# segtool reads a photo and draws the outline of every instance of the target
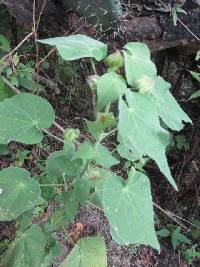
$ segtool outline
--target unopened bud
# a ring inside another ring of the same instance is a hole
[[[105,58],[104,63],[109,70],[113,71],[117,71],[122,67],[124,66],[124,59],[122,54],[120,50],[117,50],[117,51],[113,53]]]

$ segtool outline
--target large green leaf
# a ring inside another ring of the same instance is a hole
[[[174,130],[180,131],[184,126],[183,121],[187,122],[192,123],[191,119],[188,116],[181,108],[169,90],[171,86],[171,85],[158,76],[155,80],[155,83],[151,93],[152,93],[153,97],[154,97],[156,106],[157,106],[157,110],[158,114],[168,127]]]
[[[154,78],[156,77],[156,72],[157,74],[156,68],[153,62],[151,61],[150,56],[150,52],[148,48],[144,43],[136,42],[131,42],[124,46],[124,53],[125,65],[126,77],[129,85],[136,87],[138,86],[138,80],[139,80],[145,77]]]
[[[127,86],[125,81],[122,76],[114,72],[110,72],[101,76],[97,81],[97,109],[100,110],[104,107],[106,106],[106,104],[114,102],[120,98],[125,92],[127,90]]]
[[[36,225],[32,225],[29,229],[22,233],[21,232],[17,235],[16,239],[9,250],[7,251],[6,255],[3,260],[3,264],[5,264],[1,266],[14,267],[38,267],[40,266],[45,254],[45,246],[46,244],[45,237],[40,227]]]
[[[143,155],[147,155],[151,158],[155,160],[160,169],[167,178],[172,185],[177,189],[176,185],[170,171],[166,157],[165,152],[166,147],[169,143],[169,133],[160,126],[160,124],[155,104],[150,95],[146,95],[138,93],[130,92],[126,92],[126,99],[127,103],[121,99],[119,103],[119,119],[118,128],[120,136],[122,137],[125,143],[129,144],[130,150],[135,151],[135,150]]]
[[[105,244],[102,238],[98,236],[96,237],[88,237],[80,239],[72,250],[69,255],[60,266],[61,267],[106,267],[107,265],[106,249]]]
[[[68,37],[59,37],[46,39],[37,41],[43,44],[47,44],[52,46],[56,46],[57,49],[60,55],[63,59],[68,61],[71,60],[75,60],[86,57],[90,57],[94,58],[98,61],[99,61],[105,58],[107,53],[107,45],[97,40],[91,38],[87,36],[79,34],[75,35],[72,35]]]
[[[151,193],[150,188],[150,183],[148,179],[144,174],[135,171],[131,171],[128,180],[125,181],[120,178],[121,177],[113,176],[104,183],[103,200],[103,205],[105,214],[109,221],[111,229],[111,233],[114,240],[118,243],[122,245],[127,245],[131,243],[135,243],[149,245],[159,250],[160,248],[156,235],[154,227],[154,217]]]
[[[68,152],[65,150],[60,150],[62,151],[58,151],[51,153],[46,162],[47,174],[50,177],[63,177],[67,180],[71,180],[72,177],[77,176],[81,169],[81,161],[79,160],[71,160],[72,158],[72,153],[68,151]]]
[[[39,183],[35,180],[30,178],[29,173],[25,170],[20,168],[14,167],[9,167],[11,168],[3,169],[0,173],[0,192],[1,190],[0,197],[0,221],[9,221],[16,218],[20,215],[25,211],[31,209],[40,202],[40,187]]]
[[[33,95],[25,93],[21,93],[3,101],[0,105],[0,143],[5,144],[11,141],[16,141],[21,142],[27,144],[33,144],[40,143],[43,138],[42,129],[50,127],[54,120],[55,116],[53,109],[49,103],[44,99],[38,96]]]
[[[0,102],[1,102],[7,98],[12,97],[14,94],[14,92],[5,84],[1,75],[0,76]]]

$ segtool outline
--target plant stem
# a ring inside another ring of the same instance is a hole
[[[93,58],[91,58],[91,64],[94,74],[97,75],[97,71],[95,65]]]
[[[105,113],[108,113],[110,109],[110,104],[109,102],[106,106]]]
[[[48,135],[52,137],[58,141],[61,141],[59,142],[64,143],[64,141],[58,137],[52,134],[45,129],[41,130],[46,133]]]
[[[62,187],[67,185],[65,184],[40,184],[40,186],[45,187]]]
[[[12,83],[2,76],[2,78],[5,84],[15,93],[20,93],[20,92],[16,87],[12,85]]]
[[[65,133],[65,129],[57,123],[55,121],[54,124],[53,122],[54,126],[58,128],[61,132]]]
[[[30,33],[15,47],[11,52],[10,52],[1,59],[4,60],[5,60],[10,57],[13,53],[19,49],[19,47],[21,47],[25,41],[26,42],[34,33],[34,31]]]

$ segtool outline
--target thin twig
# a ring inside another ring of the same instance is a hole
[[[36,31],[38,31],[41,19],[41,17],[43,13],[47,0],[44,0],[43,3],[42,7],[39,14],[36,28]]]
[[[64,143],[64,141],[58,137],[54,135],[45,129],[42,129],[43,132],[52,137],[58,141],[61,141],[59,142]]]
[[[174,217],[172,213],[165,210],[155,203],[153,201],[153,205],[158,209],[164,213],[166,215],[172,220],[182,227],[184,229],[187,231],[188,231],[188,228],[175,218]]]
[[[65,133],[65,129],[57,123],[56,122],[53,123],[54,125],[55,126],[62,132]]]
[[[6,60],[8,58],[16,51],[31,37],[34,33],[34,31],[33,31],[27,35],[14,49],[2,58],[2,60]]]
[[[197,37],[185,24],[178,18],[176,19],[181,23],[183,27],[186,27],[184,28],[194,36],[192,37],[195,37],[199,42],[200,40],[200,38]]]

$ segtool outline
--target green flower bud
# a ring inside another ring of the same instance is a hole
[[[122,67],[124,66],[124,59],[122,54],[120,50],[117,50],[117,51],[111,54],[104,59],[104,63],[110,72],[111,71],[117,71]]]
[[[138,80],[137,81],[137,88],[138,88],[140,93],[144,94],[149,93],[151,93],[152,89],[153,90],[155,83],[155,81],[147,76],[142,76],[144,77]]]
[[[64,134],[64,142],[67,143],[72,143],[72,145],[75,141],[75,140],[79,138],[80,134],[80,133],[79,129],[75,129],[72,128],[68,129],[67,129]]]

